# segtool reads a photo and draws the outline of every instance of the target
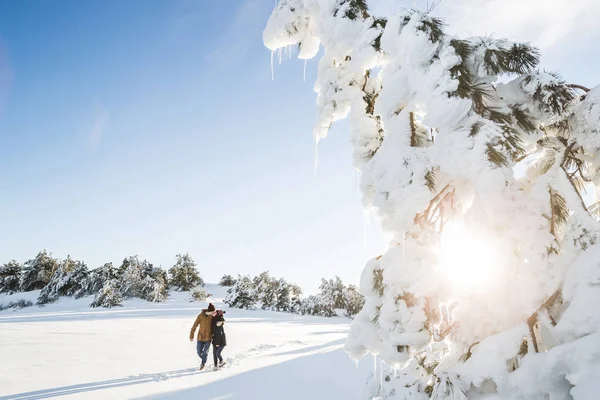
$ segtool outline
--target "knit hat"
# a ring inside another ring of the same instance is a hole
[[[215,306],[211,303],[209,303],[208,307],[208,311],[215,311]]]

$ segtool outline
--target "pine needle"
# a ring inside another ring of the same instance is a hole
[[[471,97],[473,104],[473,108],[476,113],[483,116],[487,108],[487,102],[493,98],[492,93],[493,89],[490,85],[480,84],[471,85]]]
[[[488,109],[488,113],[487,117],[492,121],[498,124],[508,125],[513,123],[513,119],[512,115],[503,113],[503,112],[493,109],[489,108],[491,109]]]
[[[428,187],[430,191],[435,193],[437,192],[436,177],[437,179],[436,173],[436,169],[432,169],[426,172],[425,176],[426,186]]]
[[[489,38],[482,41],[482,46],[486,47],[483,62],[488,74],[493,75],[497,75],[505,73],[524,74],[532,70],[539,62],[539,58],[540,54],[538,49],[527,44],[515,44],[508,49],[504,47],[502,41]]]
[[[540,175],[546,174],[552,167],[556,161],[556,157],[558,153],[553,149],[546,149],[538,161],[537,165]]]
[[[483,126],[483,123],[479,121],[472,125],[469,136],[472,137],[476,136],[480,131]]]
[[[600,220],[600,202],[595,202],[597,203],[592,204],[588,209],[590,213],[595,219]]]
[[[551,233],[556,237],[557,237],[559,230],[568,220],[570,216],[570,211],[567,204],[566,199],[560,194],[550,187],[549,191],[550,195],[550,207],[552,215],[550,220],[551,224]]]
[[[379,269],[375,269],[373,272],[373,288],[375,292],[375,293],[379,295],[379,297],[383,297],[384,293],[383,272],[383,270]]]
[[[427,8],[427,14],[429,14],[443,2],[443,0],[433,0],[432,4],[430,6],[428,1]]]
[[[519,127],[526,133],[530,134],[536,131],[536,126],[528,114],[519,107],[515,105],[511,107],[513,117]]]
[[[528,344],[527,339],[523,339],[523,340],[519,349],[518,355],[522,358],[523,357],[528,354]]]
[[[577,97],[575,90],[562,79],[558,73],[549,72],[549,74],[555,78],[556,82],[545,85],[538,85],[533,95],[533,99],[538,103],[541,111],[549,112],[558,115],[562,115],[567,111],[569,106]]]
[[[520,74],[524,74],[530,71],[539,64],[540,56],[539,49],[530,45],[525,43],[515,44],[507,51],[508,63],[506,66],[507,71],[510,72]]]
[[[414,307],[417,303],[417,301],[416,297],[412,294],[408,292],[404,292],[404,294],[400,296],[397,296],[396,300],[396,304],[401,300],[403,300],[408,308]]]
[[[380,29],[381,33],[376,37],[372,43],[373,48],[377,51],[381,51],[381,39],[384,31],[387,24],[387,19],[383,18],[375,18],[371,27],[372,28]]]
[[[453,79],[457,79],[459,83],[457,90],[449,94],[452,96],[457,96],[463,98],[469,98],[473,90],[471,86],[472,79],[467,65],[467,61],[472,51],[472,47],[467,41],[463,40],[454,39],[450,41],[450,45],[454,48],[456,54],[461,57],[461,63],[451,68],[450,72]]]
[[[509,164],[508,158],[501,152],[499,151],[490,144],[487,145],[486,153],[490,162],[494,164],[499,167],[507,167]]]
[[[334,18],[338,14],[341,8],[347,4],[348,4],[346,11],[344,16],[349,19],[352,20],[359,18],[365,19],[369,17],[368,6],[365,0],[340,0],[334,13]]]
[[[429,39],[432,43],[436,43],[440,42],[444,35],[443,27],[444,25],[441,19],[437,18],[429,17],[427,18],[423,18],[420,25],[417,29],[429,35]]]

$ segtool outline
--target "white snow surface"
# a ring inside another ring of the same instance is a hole
[[[259,400],[282,399],[358,399],[363,391],[372,364],[366,359],[357,366],[342,349],[349,327],[349,320],[342,318],[320,318],[272,312],[230,309],[222,303],[226,288],[207,284],[207,290],[214,295],[210,300],[219,309],[225,310],[227,346],[222,353],[228,365],[218,371],[212,371],[212,349],[209,355],[208,370],[200,372],[195,342],[189,342],[189,332],[196,316],[209,302],[189,303],[189,293],[172,292],[166,303],[152,303],[136,299],[124,301],[124,307],[89,309],[92,298],[61,298],[54,304],[0,312],[0,400],[14,399],[25,400],[54,398],[69,399],[180,399],[222,400],[227,399]],[[39,291],[0,296],[0,304],[26,299],[35,303]]]

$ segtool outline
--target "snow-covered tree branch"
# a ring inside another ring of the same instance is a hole
[[[353,324],[345,349],[358,360],[370,352],[385,362],[384,380],[373,379],[371,398],[436,399],[494,398],[513,399],[582,399],[600,389],[600,379],[594,375],[600,368],[600,318],[593,305],[600,301],[600,247],[598,243],[600,202],[589,206],[584,199],[585,189],[600,184],[600,87],[588,89],[539,68],[539,51],[530,44],[489,37],[454,37],[446,34],[443,22],[428,13],[414,10],[380,17],[371,16],[365,0],[279,0],[263,33],[264,44],[273,51],[298,44],[300,59],[314,58],[323,46],[316,84],[318,119],[313,133],[316,141],[326,138],[332,123],[349,117],[355,167],[360,171],[364,207],[376,209],[383,228],[394,236],[386,252],[366,265],[359,288],[367,301]]]

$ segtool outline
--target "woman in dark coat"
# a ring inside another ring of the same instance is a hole
[[[223,359],[221,355],[223,349],[226,345],[226,337],[224,329],[224,319],[222,314],[218,314],[218,315],[212,318],[212,325],[211,330],[212,334],[213,356],[214,361],[215,369],[216,370],[225,365],[225,361]]]

